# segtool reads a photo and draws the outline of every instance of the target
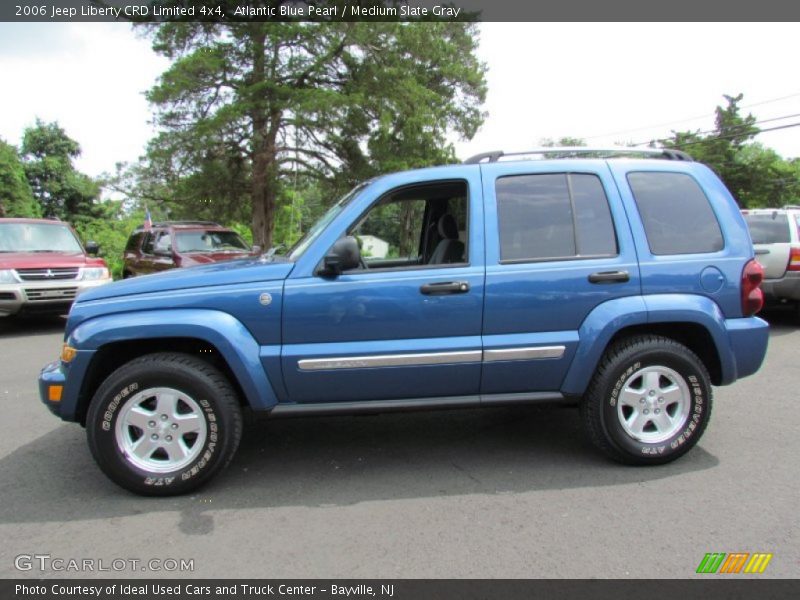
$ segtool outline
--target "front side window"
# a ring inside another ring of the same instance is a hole
[[[718,252],[724,248],[724,242],[718,221],[705,194],[695,179],[685,173],[665,172],[631,172],[627,177],[643,224],[650,249],[653,255],[670,255]]]
[[[531,261],[612,256],[618,254],[617,242],[607,198],[599,178],[595,175],[572,173],[520,175],[502,177],[497,180],[496,187],[501,261]]]
[[[367,269],[416,267],[426,265],[462,264],[467,262],[467,234],[468,228],[467,187],[464,182],[438,182],[401,188],[383,196],[348,232],[358,240],[364,265]]]

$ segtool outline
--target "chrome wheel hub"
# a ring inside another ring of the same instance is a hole
[[[196,401],[181,391],[169,388],[151,388],[139,392],[130,398],[122,407],[115,426],[115,439],[119,449],[128,462],[143,470],[156,473],[165,473],[181,469],[196,459],[204,446],[207,433],[207,424],[201,408]]]
[[[664,366],[648,366],[633,373],[624,383],[617,402],[617,414],[624,431],[633,438],[644,443],[658,443],[668,440],[684,426],[689,416],[691,405],[691,394],[688,386],[683,377],[674,370]]]

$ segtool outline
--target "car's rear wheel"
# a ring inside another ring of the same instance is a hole
[[[597,370],[581,405],[584,424],[593,443],[613,459],[627,464],[659,464],[669,462],[683,455],[697,443],[707,425],[710,416],[712,397],[710,381],[706,368],[697,356],[685,346],[671,339],[658,336],[637,336],[617,342],[607,350]]]
[[[231,385],[218,369],[190,355],[174,353],[158,353],[135,359],[114,372],[100,387],[93,398],[87,417],[87,437],[93,456],[104,473],[120,486],[137,493],[147,495],[174,495],[188,492],[205,483],[228,464],[238,447],[242,429],[242,417],[237,397]]]

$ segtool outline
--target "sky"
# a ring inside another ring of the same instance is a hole
[[[758,118],[764,128],[800,123],[800,82],[794,72],[800,23],[687,24],[601,23],[483,23],[478,57],[488,66],[487,119],[472,141],[453,139],[459,158],[491,150],[520,151],[537,146],[542,138],[583,137],[590,145],[606,147],[619,142],[644,142],[669,135],[672,130],[711,130],[715,106],[724,103],[723,95],[745,94],[741,105]],[[38,119],[58,122],[84,149],[77,168],[93,176],[114,171],[115,163],[137,160],[152,135],[151,112],[144,95],[170,63],[152,52],[149,42],[123,23],[1,23],[0,28],[0,138],[18,145],[23,131]],[[800,156],[800,127],[762,133],[756,140],[787,157]]]

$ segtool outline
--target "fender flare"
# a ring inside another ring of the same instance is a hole
[[[579,342],[575,356],[562,384],[561,390],[563,394],[580,396],[585,392],[601,358],[613,336],[627,327],[638,325],[668,323],[689,323],[699,325],[708,331],[713,341],[721,366],[723,384],[736,379],[736,363],[729,344],[724,315],[718,305],[712,300],[704,296],[683,294],[659,294],[646,296],[632,296],[611,300],[598,306],[590,312],[579,328]]]
[[[270,410],[277,402],[277,398],[260,360],[261,347],[248,330],[241,322],[229,314],[221,311],[205,309],[167,309],[161,310],[124,313],[102,316],[83,322],[70,333],[67,343],[81,351],[96,352],[106,345],[117,342],[164,338],[190,338],[203,340],[216,348],[227,363],[244,393],[246,402],[255,410]]]

